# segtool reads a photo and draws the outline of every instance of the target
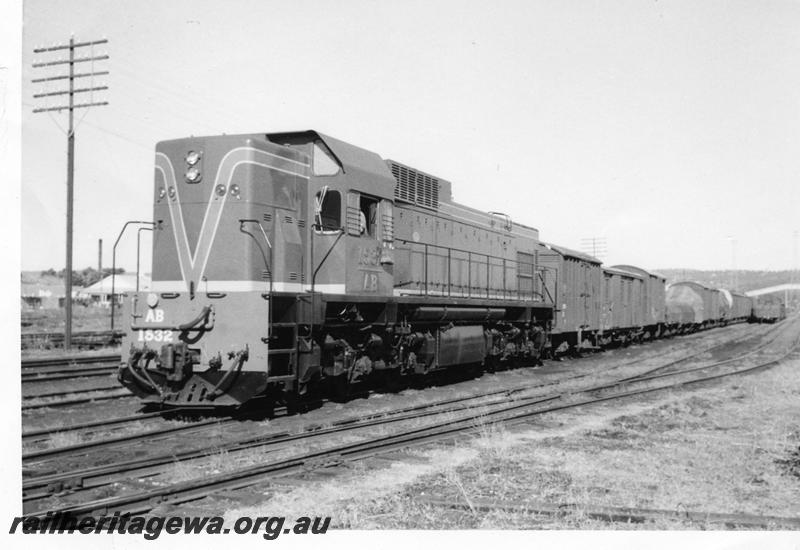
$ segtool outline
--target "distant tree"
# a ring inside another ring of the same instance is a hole
[[[53,268],[49,268],[48,270],[41,271],[41,276],[57,276],[58,274]]]
[[[80,271],[74,271],[73,269],[72,276],[73,284],[76,286],[86,287],[95,283],[112,274],[112,268],[104,268],[101,273],[92,267],[88,267]],[[57,273],[51,269],[53,275],[57,275],[63,279],[65,275],[66,271],[67,270],[63,269]],[[125,272],[124,268],[117,268],[113,271],[117,274],[124,274]]]

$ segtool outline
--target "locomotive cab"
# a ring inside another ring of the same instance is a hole
[[[183,139],[161,142],[156,146],[152,291],[131,295],[124,310],[128,327],[124,343],[130,350],[127,364],[120,371],[120,381],[147,402],[192,407],[239,405],[266,389],[272,350],[269,319],[272,315],[272,296],[278,291],[301,290],[303,266],[303,232],[310,169],[307,155],[269,142],[263,136],[247,135]]]
[[[191,138],[160,142],[156,147],[152,292],[134,294],[126,304],[128,363],[120,370],[120,381],[147,402],[186,407],[236,406],[266,392],[297,391],[319,375],[320,351],[313,341],[312,324],[325,322],[326,306],[316,294],[374,296],[376,301],[393,293],[392,210],[393,178],[379,156],[311,131],[279,134]],[[344,317],[360,315],[352,310]]]

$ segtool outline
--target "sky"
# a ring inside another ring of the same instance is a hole
[[[66,115],[32,114],[33,107],[54,105],[31,95],[47,90],[29,80],[57,71],[31,67],[32,62],[56,59],[58,55],[33,55],[33,48],[67,42],[72,32],[77,40],[109,39],[93,53],[111,56],[94,67],[111,73],[95,82],[110,88],[94,97],[111,104],[77,112],[76,140],[74,267],[97,266],[98,238],[104,240],[103,263],[110,266],[112,246],[125,220],[151,220],[155,142],[185,136],[315,129],[453,182],[454,199],[465,205],[509,214],[514,220],[540,229],[540,239],[578,249],[587,237],[604,240],[607,264],[626,263],[648,268],[745,269],[791,269],[793,260],[793,234],[800,226],[800,1],[468,1],[279,1],[260,0],[198,1],[28,0],[23,7],[22,72],[21,265],[23,269],[61,268],[65,265]],[[119,242],[117,265],[135,269],[136,232],[130,231]],[[142,265],[149,271],[149,240],[145,233]]]

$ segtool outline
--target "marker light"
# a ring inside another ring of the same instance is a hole
[[[168,193],[170,198],[174,199],[176,195],[176,192],[174,187],[170,187]]]
[[[159,200],[163,199],[166,195],[166,191],[163,187],[159,189],[158,196],[158,200]]]
[[[193,166],[198,163],[201,157],[200,153],[195,151],[191,151],[186,155],[185,160],[186,162],[189,166]]]
[[[192,183],[197,183],[200,179],[200,171],[196,168],[191,168],[186,172],[185,177],[187,182]]]
[[[230,193],[234,196],[238,198],[240,198],[240,190],[239,185],[235,184],[230,187]]]
[[[224,196],[226,191],[226,187],[224,185],[220,184],[221,185],[217,185],[216,190],[217,195],[220,196]]]

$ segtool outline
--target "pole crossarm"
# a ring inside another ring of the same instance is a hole
[[[107,90],[109,86],[98,86],[94,87],[82,88],[77,88],[73,90],[66,90],[54,92],[42,93],[33,95],[34,98],[46,97],[51,96],[66,95],[72,93],[82,93],[94,91],[98,91]]]
[[[83,62],[96,61],[102,60],[109,59],[109,55],[102,55],[100,56],[88,57],[80,58],[76,58],[72,60],[60,60],[48,62],[35,63],[31,66],[35,68],[50,66],[79,63]]]
[[[68,50],[68,58],[32,63],[33,68],[68,65],[68,74],[31,79],[33,83],[63,80],[68,81],[68,89],[34,94],[33,98],[68,96],[62,100],[67,104],[33,109],[33,113],[60,111],[68,111],[67,159],[66,259],[65,276],[65,301],[64,348],[70,350],[72,343],[72,303],[73,227],[74,177],[74,151],[75,147],[74,114],[76,109],[108,105],[109,101],[94,101],[91,95],[88,102],[75,103],[76,94],[90,92],[108,90],[108,86],[104,85],[95,86],[92,81],[88,87],[75,88],[75,78],[96,77],[109,71],[94,71],[94,62],[110,59],[108,54],[94,55],[94,50],[90,51],[90,55],[85,57],[75,57],[76,49],[106,43],[107,39],[80,42],[76,42],[74,37],[70,37],[69,43],[34,49],[34,53],[38,53],[62,50]],[[92,62],[89,72],[75,73],[76,64]]]
[[[109,71],[95,71],[97,72],[85,73],[80,73],[72,75],[63,75],[51,77],[34,79],[31,80],[32,83],[37,83],[49,81],[73,79],[87,77],[92,77],[106,75],[110,75]]]
[[[52,111],[58,111],[70,109],[84,108],[88,107],[108,105],[108,102],[93,102],[91,103],[79,104],[54,107],[46,108],[39,108],[32,111],[34,113]]]
[[[34,53],[38,53],[82,47],[100,44],[108,43],[108,39],[99,39],[101,40],[90,41],[71,44],[67,44],[57,45],[49,47],[38,48],[34,49]]]

